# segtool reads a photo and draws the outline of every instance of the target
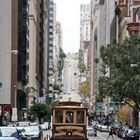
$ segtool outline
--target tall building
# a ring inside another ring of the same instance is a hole
[[[99,61],[98,60],[97,67],[97,79],[98,81],[99,77],[103,75],[106,76],[110,76],[110,71],[108,67],[107,71],[109,71],[104,75],[104,74],[102,71],[103,69],[102,62],[100,54],[100,49],[102,45],[106,46],[111,43],[111,28],[110,28],[112,20],[113,20],[115,13],[114,14],[115,4],[115,0],[110,1],[106,0],[102,3],[99,3],[99,18],[100,16],[99,22],[98,39],[97,53],[97,57]],[[104,112],[106,116],[109,113],[110,109],[111,109],[109,105],[110,103],[110,99],[109,97],[105,99],[104,100]],[[97,93],[98,95],[98,91],[97,89]],[[114,27],[113,32],[115,29]]]
[[[17,96],[18,100],[18,109],[22,111],[23,106],[23,96],[25,96],[24,99],[26,100],[24,103],[24,107],[28,108],[36,101],[37,101],[40,96],[42,96],[43,82],[43,71],[44,69],[43,64],[44,60],[43,55],[44,51],[43,46],[44,42],[43,33],[44,17],[43,19],[44,13],[44,5],[43,0],[39,0],[35,1],[33,0],[29,1],[25,0],[21,0],[18,4],[18,21],[19,25],[18,32],[19,37],[18,40],[18,52],[19,50],[18,57],[18,92]]]
[[[54,36],[53,38],[54,34],[53,36],[54,30],[54,4],[53,0],[49,0],[48,3],[48,66],[47,64],[48,70],[48,75],[47,73],[48,77],[48,84],[47,88],[48,86],[47,93],[47,103],[49,103],[53,98],[53,93],[52,95],[53,91],[53,85],[54,81],[53,74],[53,40]]]
[[[23,119],[24,115],[25,109],[29,108],[34,102],[38,101],[38,97],[43,96],[44,90],[44,84],[43,86],[44,78],[44,57],[45,59],[44,52],[44,18],[45,14],[44,9],[44,4],[45,0],[19,0],[21,1],[15,0],[1,0],[0,5],[1,9],[5,14],[0,14],[2,21],[0,25],[1,34],[0,32],[1,37],[0,40],[1,44],[0,51],[0,56],[3,59],[0,59],[0,74],[1,88],[0,93],[1,91],[0,98],[0,115],[5,111],[9,111],[12,116],[11,120],[15,121]],[[5,64],[1,60],[5,60]],[[2,31],[4,33],[2,36]],[[5,10],[8,12],[4,12]],[[18,110],[18,115],[17,113]]]
[[[48,89],[48,1],[46,0],[44,0],[44,55],[43,53],[44,60],[43,64],[44,68],[43,75],[43,89],[44,87],[43,91],[44,90],[46,94],[43,95],[40,99],[44,101],[42,102],[46,102],[46,98]]]
[[[16,108],[16,103],[17,83],[17,75],[18,65],[17,60],[18,56],[17,52],[18,48],[18,0],[13,0],[15,1],[9,0],[1,0],[0,3],[0,16],[1,20],[0,25],[0,79],[1,83],[0,94],[0,116],[3,115],[4,111],[6,111],[10,113],[13,108]]]
[[[90,70],[91,68],[91,73],[90,87],[91,99],[94,110],[95,108],[96,101],[95,100],[98,95],[98,80],[101,75],[103,75],[102,71],[103,67],[102,66],[102,62],[100,54],[100,50],[101,46],[105,46],[110,43],[110,26],[112,21],[115,14],[114,12],[115,4],[115,0],[107,1],[109,0],[104,0],[96,1],[96,2],[92,0],[91,3],[92,3],[91,14],[91,26],[92,24],[91,33],[91,65]],[[105,113],[107,113],[107,110],[108,106],[104,106],[105,111],[106,109]],[[109,76],[109,69],[107,75],[105,76]],[[108,104],[107,102],[106,104]]]
[[[90,4],[81,4],[80,9],[80,48],[83,49],[83,41],[90,41]]]
[[[97,57],[97,41],[98,31],[99,15],[99,5],[96,3],[92,3],[91,14],[91,22],[92,26],[91,31],[91,58],[90,73],[91,77],[90,75],[90,101],[91,101],[90,105],[92,106],[91,109],[92,107],[91,111],[95,111],[95,106],[97,91],[97,63],[95,61]]]

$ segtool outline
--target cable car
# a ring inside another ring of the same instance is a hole
[[[50,140],[88,140],[87,137],[87,128],[86,130],[87,124],[87,114],[88,108],[86,107],[81,106],[81,104],[82,103],[69,100],[70,101],[59,102],[58,106],[55,106],[52,111],[52,138],[51,136]]]

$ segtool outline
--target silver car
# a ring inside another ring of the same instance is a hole
[[[42,139],[42,135],[43,136],[42,132],[39,128],[39,126],[31,126],[27,127],[24,127],[24,128],[21,135],[22,140],[38,140]]]
[[[12,127],[5,126],[1,126],[3,127],[0,127],[0,140],[20,140],[20,136],[18,130],[14,127],[10,126]]]

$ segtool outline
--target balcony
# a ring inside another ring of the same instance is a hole
[[[140,31],[140,22],[131,22],[127,24],[127,29],[130,35],[138,35]]]
[[[133,0],[133,4],[138,5],[140,5],[140,0]]]
[[[53,32],[53,29],[49,29],[49,32]]]
[[[49,22],[49,26],[53,27],[53,23],[51,22]]]
[[[53,42],[53,41],[49,41],[49,45],[54,43]]]
[[[50,86],[49,89],[49,91],[53,91],[53,87]]]
[[[54,36],[49,34],[49,38],[51,38],[52,40],[53,37]]]

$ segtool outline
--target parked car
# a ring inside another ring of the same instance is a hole
[[[97,128],[97,130],[101,131],[102,132],[108,132],[108,126],[103,124],[99,124]]]
[[[87,135],[90,136],[97,136],[97,132],[96,129],[91,126],[87,126]]]
[[[30,126],[37,126],[38,124],[38,122],[30,122]]]
[[[133,130],[129,132],[125,135],[125,140],[139,140],[139,133],[137,131]]]
[[[23,127],[30,126],[30,122],[24,121],[22,122],[17,122],[16,125],[18,127]]]
[[[44,122],[44,123],[40,125],[40,129],[42,130],[46,130],[50,129],[50,123],[48,122]]]
[[[19,133],[17,129],[15,128],[17,127],[11,127],[13,126],[7,127],[9,126],[2,126],[4,127],[0,127],[0,140],[21,140],[20,134]]]
[[[96,129],[99,130],[101,126],[101,124],[97,123],[95,126]]]
[[[129,126],[122,126],[119,131],[118,133],[118,137],[123,138],[124,139],[126,135],[126,133],[127,133],[129,128],[127,127]]]
[[[22,140],[30,140],[28,139],[33,140],[41,140],[43,136],[42,132],[39,128],[39,126],[31,126],[27,127],[24,127],[23,132],[22,130],[21,136]]]

